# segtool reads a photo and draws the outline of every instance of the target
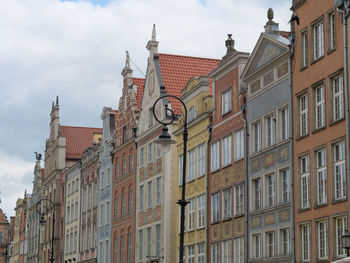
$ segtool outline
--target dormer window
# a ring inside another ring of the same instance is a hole
[[[190,122],[197,117],[197,112],[195,106],[191,106],[189,111],[187,121]]]

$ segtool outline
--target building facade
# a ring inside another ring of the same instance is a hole
[[[268,11],[268,21],[265,26],[265,32],[261,33],[242,75],[242,79],[247,85],[247,122],[249,133],[248,174],[248,186],[249,202],[247,206],[249,218],[248,225],[249,262],[273,260],[275,262],[291,262],[293,251],[292,243],[293,237],[293,198],[292,185],[293,179],[291,117],[291,96],[288,65],[289,54],[289,47],[288,32],[280,32],[278,24],[273,21],[273,11],[270,7]]]
[[[68,168],[65,172],[65,192],[64,205],[65,211],[64,218],[65,216],[64,225],[64,250],[63,259],[65,263],[72,262],[79,262],[79,253],[80,221],[80,200],[81,192],[80,194],[81,186],[80,188],[81,173],[80,166],[81,164],[78,160],[72,167]]]
[[[137,145],[135,141],[138,120],[139,120],[140,109],[144,85],[144,79],[133,78],[130,63],[129,53],[127,51],[126,64],[122,72],[123,80],[123,86],[122,95],[119,101],[118,114],[114,136],[113,159],[114,172],[113,181],[113,210],[112,230],[113,246],[112,257],[113,263],[132,262],[136,262],[135,257],[135,234],[136,212],[136,182],[137,156]]]
[[[213,106],[210,83],[209,79],[206,75],[201,77],[195,77],[189,80],[186,86],[182,91],[182,98],[187,108],[187,122],[188,130],[186,180],[186,192],[185,199],[189,202],[186,207],[185,230],[184,242],[185,250],[185,262],[206,262],[206,250],[207,232],[206,234],[207,218],[206,208],[207,200],[207,154],[209,135],[209,128],[210,120],[209,115]],[[177,161],[174,172],[175,176],[173,174],[174,185],[177,189],[176,194],[176,200],[182,199],[183,153],[183,131],[184,120],[179,119],[179,129],[173,132],[176,137],[176,155],[172,162]],[[176,215],[178,229],[176,233],[179,233],[181,208],[178,207]],[[179,235],[176,235],[176,248],[180,245]],[[177,255],[176,263],[180,257]]]
[[[348,177],[346,163],[349,158],[347,151],[345,111],[345,97],[348,87],[344,85],[344,60],[342,16],[334,8],[335,1],[331,0],[319,1],[312,0],[302,1],[293,1],[292,11],[298,19],[293,22],[292,29],[294,36],[294,50],[292,64],[293,73],[292,77],[293,89],[294,162],[295,170],[294,184],[295,216],[295,250],[297,262],[330,262],[347,255],[341,244],[341,236],[348,227]]]
[[[234,50],[234,41],[229,33],[228,38],[225,42],[227,52],[218,66],[210,73],[213,83],[213,92],[214,108],[212,114],[212,129],[210,137],[208,172],[208,242],[208,262],[216,263],[223,262],[245,262],[244,250],[245,238],[245,212],[244,208],[245,202],[245,167],[244,158],[245,154],[244,145],[244,133],[242,117],[240,109],[242,97],[241,90],[241,81],[239,78],[250,54]]]
[[[0,263],[7,263],[8,261],[8,251],[10,240],[9,234],[10,230],[10,226],[7,218],[5,214],[1,208],[0,209]]]

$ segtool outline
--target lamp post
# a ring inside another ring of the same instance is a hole
[[[343,250],[344,249],[346,249],[348,258],[350,255],[349,251],[350,249],[350,234],[346,229],[344,233],[341,237],[341,242]]]
[[[49,200],[51,199],[43,198],[36,204],[36,209],[39,215],[39,228],[43,230],[44,229],[47,222],[44,216],[47,215],[49,210],[52,210],[52,223],[51,252],[51,256],[49,260],[52,263],[54,262],[54,255],[53,257],[54,251],[54,234],[55,214],[55,209],[53,201]],[[49,202],[49,205],[47,205],[47,202]],[[45,204],[43,203],[44,201],[45,203]]]
[[[184,145],[183,150],[182,185],[182,194],[181,199],[176,202],[181,207],[180,226],[180,238],[179,259],[179,263],[183,263],[184,247],[184,230],[185,212],[185,208],[188,203],[185,198],[186,173],[186,163],[187,141],[188,136],[187,123],[187,109],[185,103],[178,97],[174,95],[161,95],[155,102],[152,109],[154,117],[158,123],[163,124],[163,132],[155,142],[161,144],[165,146],[176,142],[171,139],[171,136],[169,135],[167,125],[172,124],[177,117],[173,111],[165,104],[165,120],[169,121],[162,121],[156,116],[155,111],[156,104],[161,100],[165,100],[169,98],[173,98],[179,101],[183,105],[185,112],[184,120],[183,141]],[[165,87],[161,86],[161,93],[165,91]]]

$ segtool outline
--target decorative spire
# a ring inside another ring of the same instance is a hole
[[[56,106],[60,105],[59,104],[59,98],[60,97],[56,96]]]
[[[146,46],[146,47],[150,52],[150,57],[153,61],[153,55],[158,53],[158,41],[156,39],[156,29],[155,24],[153,24],[151,40],[149,40]]]
[[[130,68],[130,56],[128,50],[126,50],[126,59],[125,66],[126,68]]]
[[[153,24],[152,35],[152,41],[156,41],[156,29],[155,24]]]
[[[225,45],[227,49],[226,55],[223,57],[223,61],[224,60],[230,56],[235,52],[236,52],[235,47],[234,49],[235,42],[232,38],[232,34],[228,34],[228,38],[225,42]]]
[[[52,100],[52,112],[54,109],[54,102]]]
[[[268,33],[279,34],[279,28],[278,23],[276,23],[273,21],[274,15],[273,9],[271,8],[269,8],[267,12],[267,16],[268,20],[265,26],[265,32]]]

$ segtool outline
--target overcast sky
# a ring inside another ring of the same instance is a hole
[[[226,50],[224,43],[228,33],[232,33],[236,50],[251,52],[267,20],[266,14],[269,7],[274,9],[274,21],[278,22],[281,30],[289,30],[288,22],[291,14],[290,10],[291,0],[101,0],[79,1],[39,0],[0,0],[0,96],[2,100],[0,104],[0,196],[2,200],[0,206],[8,216],[13,216],[16,199],[22,197],[25,189],[30,193],[32,189],[33,173],[35,162],[34,151],[44,153],[45,141],[49,134],[49,116],[52,102],[58,94],[60,102],[60,123],[64,125],[102,127],[100,117],[103,106],[117,107],[122,85],[122,78],[120,74],[125,63],[125,49],[130,52],[134,77],[141,77],[146,71],[148,52],[145,47],[151,36],[152,24],[156,24],[157,37],[160,53],[165,53],[216,58],[222,58]]]

